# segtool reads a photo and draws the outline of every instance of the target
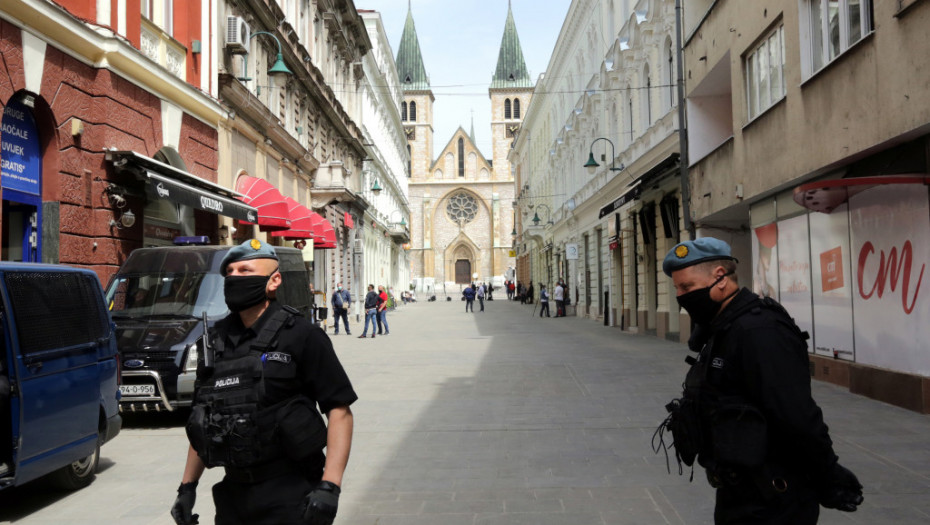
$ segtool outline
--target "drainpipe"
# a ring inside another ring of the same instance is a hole
[[[681,0],[675,0],[676,22],[677,56],[677,67],[678,81],[677,85],[678,101],[678,118],[680,149],[680,181],[683,223],[684,229],[688,231],[691,239],[695,239],[695,232],[694,225],[691,220],[690,196],[688,140],[686,122],[684,83],[683,50],[682,35],[682,13]]]

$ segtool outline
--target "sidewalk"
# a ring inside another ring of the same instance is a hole
[[[532,307],[504,300],[485,302],[486,313],[465,314],[463,301],[403,305],[388,315],[392,334],[372,340],[333,335],[335,347],[361,398],[355,406],[355,437],[337,525],[656,524],[712,524],[713,494],[699,469],[690,484],[687,475],[667,474],[664,456],[654,455],[649,442],[664,413],[663,405],[678,394],[687,368],[685,347],[651,337],[630,335],[588,320],[531,317]],[[841,461],[858,475],[865,486],[865,504],[854,514],[822,510],[820,524],[919,524],[930,520],[930,418],[853,394],[832,385],[814,382],[814,395],[822,407]]]

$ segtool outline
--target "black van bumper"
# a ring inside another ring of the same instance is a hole
[[[103,443],[110,441],[118,435],[121,429],[122,421],[122,417],[118,414],[116,414],[107,418],[105,431],[104,436]]]

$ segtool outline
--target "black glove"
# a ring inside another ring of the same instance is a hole
[[[199,524],[198,515],[192,513],[196,498],[196,493],[197,481],[186,483],[181,483],[178,489],[178,495],[171,509],[171,515],[177,525],[195,525]]]
[[[331,525],[336,517],[339,495],[341,491],[339,486],[333,483],[326,481],[321,481],[314,489],[305,496],[303,503],[305,507],[303,519],[306,524],[311,525]]]
[[[826,485],[821,490],[819,496],[820,504],[826,508],[834,509],[846,512],[854,512],[863,501],[862,486],[852,472],[837,463],[825,481]]]

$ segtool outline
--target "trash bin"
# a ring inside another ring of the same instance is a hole
[[[328,308],[326,307],[317,307],[316,312],[317,310],[317,319],[320,321],[326,320],[328,315]]]

